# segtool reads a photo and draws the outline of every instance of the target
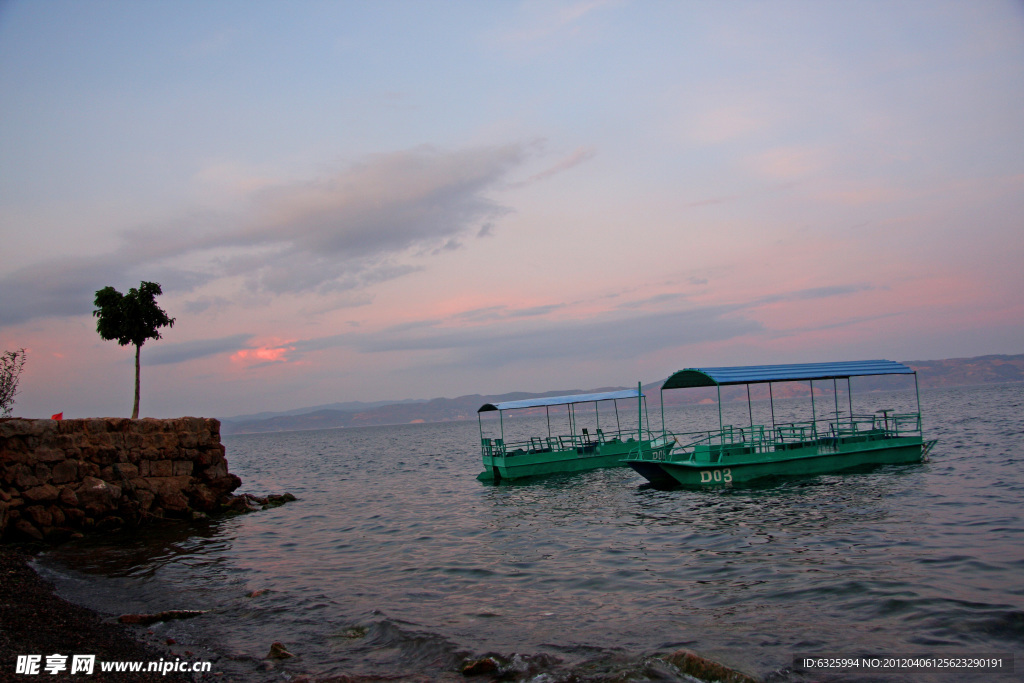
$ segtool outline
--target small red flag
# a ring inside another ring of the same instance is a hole
[[[50,419],[57,420],[62,420],[63,418],[63,412],[59,412],[61,413],[53,414]]]

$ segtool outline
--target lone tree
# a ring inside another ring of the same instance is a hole
[[[98,318],[97,331],[104,340],[117,340],[120,345],[134,344],[136,348],[135,361],[135,392],[132,419],[138,419],[140,392],[140,349],[147,339],[161,339],[159,328],[173,326],[175,319],[170,317],[155,303],[155,296],[162,294],[161,284],[143,281],[138,289],[131,288],[125,296],[112,287],[106,287],[96,292],[93,315]]]

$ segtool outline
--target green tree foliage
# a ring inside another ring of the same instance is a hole
[[[121,346],[132,344],[136,346],[135,363],[135,393],[132,419],[138,419],[140,394],[140,349],[147,339],[161,339],[160,328],[173,326],[175,319],[170,317],[156,304],[155,296],[162,294],[161,284],[143,281],[138,288],[131,288],[124,296],[112,287],[106,287],[96,292],[93,315],[98,319],[97,331],[104,340],[117,340]]]
[[[16,351],[5,351],[0,357],[0,417],[9,417],[14,403],[14,397],[17,392],[17,387],[26,358],[25,349],[22,348]]]

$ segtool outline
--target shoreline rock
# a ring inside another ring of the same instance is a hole
[[[298,499],[289,493],[271,495],[264,497],[256,496],[248,493],[244,493],[239,495],[231,497],[220,506],[221,512],[228,514],[241,514],[274,508]]]
[[[716,681],[720,683],[759,683],[757,678],[686,649],[680,649],[660,658],[678,668],[682,673],[702,681]]]
[[[193,618],[206,613],[209,610],[169,610],[151,614],[124,614],[118,617],[118,622],[123,624],[142,625],[149,625],[160,622],[174,620]]]

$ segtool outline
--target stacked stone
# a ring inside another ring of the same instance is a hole
[[[150,518],[192,518],[219,510],[242,481],[228,472],[225,450],[220,441],[220,423],[216,419],[185,417],[165,420],[151,419],[102,418],[58,420],[0,419],[0,541],[16,538],[56,540],[94,529],[109,529],[138,524]]]

